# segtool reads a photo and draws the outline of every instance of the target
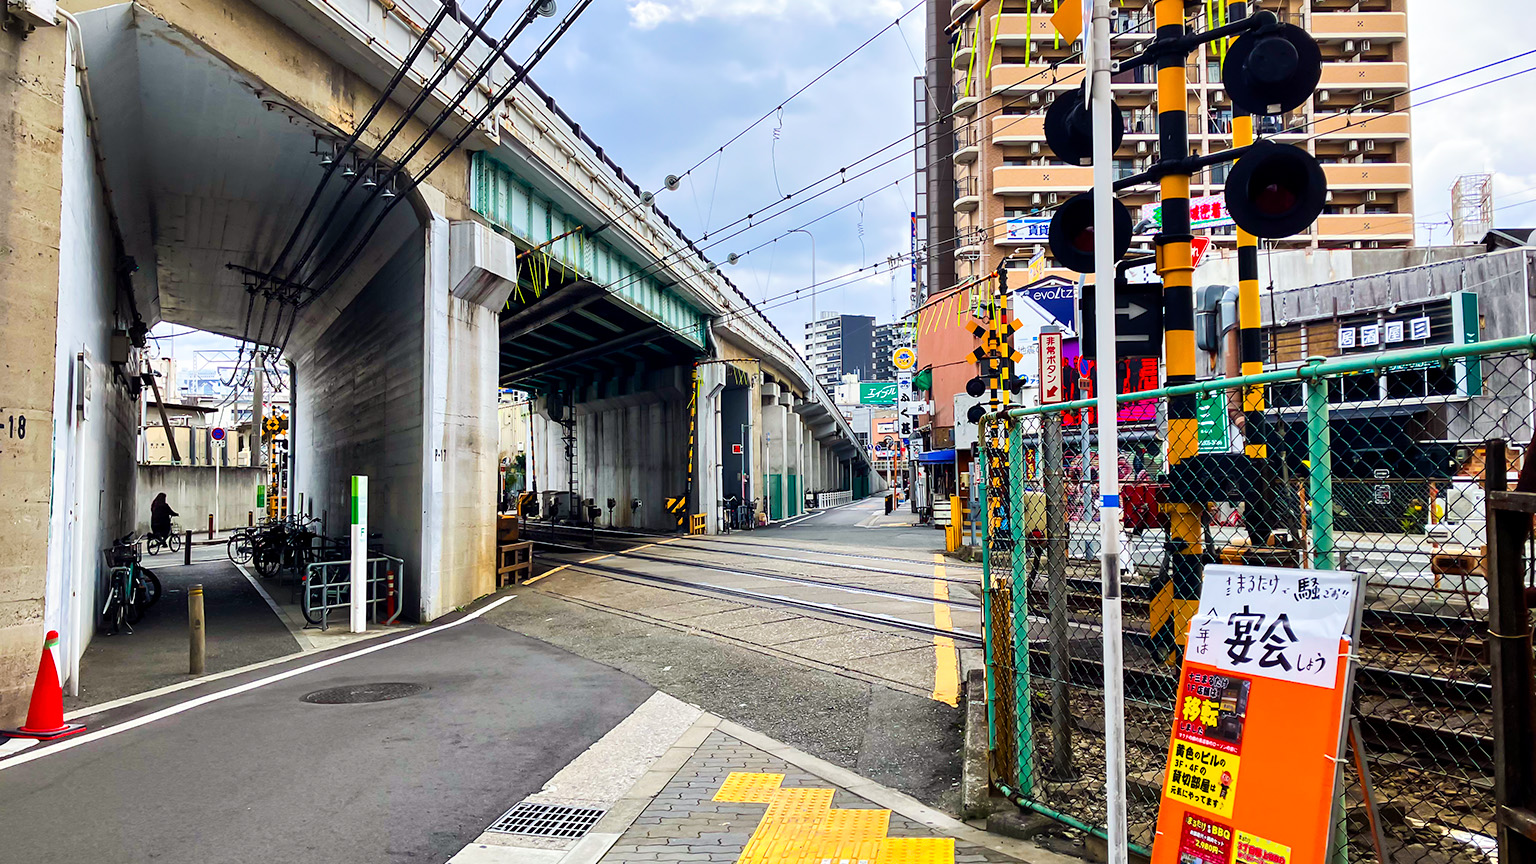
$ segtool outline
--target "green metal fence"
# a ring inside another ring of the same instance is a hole
[[[993,784],[1021,805],[1078,830],[1104,835],[1105,767],[1097,507],[1099,470],[1117,470],[1126,525],[1122,540],[1126,752],[1131,842],[1144,854],[1153,843],[1184,628],[1197,600],[1205,564],[1232,563],[1360,571],[1367,587],[1352,714],[1360,732],[1346,755],[1340,833],[1347,841],[1333,859],[1427,864],[1496,862],[1482,458],[1484,442],[1501,438],[1521,449],[1533,438],[1533,337],[1318,361],[1293,369],[1120,396],[1119,403],[1157,404],[1156,419],[1129,424],[1114,460],[1102,459],[1092,430],[1092,401],[1010,411],[981,420],[975,476],[983,479],[984,624]],[[1199,412],[1203,421],[1168,422],[1170,400],[1191,395],[1236,407]]]

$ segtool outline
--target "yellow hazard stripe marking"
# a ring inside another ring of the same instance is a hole
[[[934,635],[936,669],[934,687],[930,697],[953,707],[958,707],[959,683],[959,657],[954,641],[951,637]],[[934,622],[937,629],[949,631],[953,629],[943,556],[935,553],[933,586],[934,606]]]

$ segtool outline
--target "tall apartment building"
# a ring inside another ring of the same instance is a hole
[[[862,380],[870,380],[873,373],[873,340],[874,320],[873,316],[842,315],[835,312],[828,312],[806,325],[805,357],[812,371],[829,393],[838,385],[843,374],[858,374]]]
[[[878,381],[895,381],[897,372],[893,358],[895,350],[899,347],[911,344],[910,327],[904,320],[875,326],[873,333],[873,364],[870,379]]]
[[[1043,134],[1044,113],[1057,95],[1082,85],[1083,64],[1066,61],[1053,72],[1050,64],[1079,58],[1080,45],[1059,39],[1051,24],[1052,0],[959,0],[949,8],[948,43],[939,46],[952,70],[954,196],[954,244],[944,247],[954,258],[956,282],[993,270],[1011,252],[1025,259],[1046,242],[1051,207],[1092,186],[1092,170],[1054,160]],[[1277,243],[1281,247],[1374,248],[1412,245],[1414,232],[1409,116],[1387,112],[1408,107],[1407,0],[1264,0],[1256,5],[1308,30],[1320,43],[1324,60],[1321,82],[1310,103],[1288,115],[1256,120],[1257,134],[1306,148],[1322,162],[1330,190],[1326,209],[1309,232]],[[1232,106],[1220,82],[1220,56],[1210,44],[1190,56],[1188,110],[1191,151],[1199,155],[1231,147]],[[1124,178],[1147,168],[1158,156],[1155,70],[1148,65],[1115,75],[1114,96],[1128,118],[1127,134],[1115,157],[1115,176]],[[1212,198],[1196,215],[1196,233],[1212,234],[1218,248],[1235,246],[1235,229],[1214,204],[1222,198],[1227,165],[1213,167],[1193,180],[1192,207]],[[1117,59],[1144,49],[1154,34],[1150,0],[1116,2],[1112,48]],[[1154,217],[1155,185],[1133,187],[1119,196],[1137,220]],[[1206,3],[1187,2],[1188,23],[1205,30]],[[929,194],[930,217],[945,197]],[[941,13],[943,0],[934,0],[929,14]],[[1211,5],[1219,16],[1225,2]]]

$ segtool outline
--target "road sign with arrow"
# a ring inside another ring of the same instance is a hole
[[[1116,355],[1119,359],[1161,357],[1163,330],[1163,290],[1161,285],[1121,284],[1116,291]],[[1096,323],[1094,304],[1096,286],[1088,285],[1083,287],[1081,315],[1084,323],[1080,330],[1082,356],[1095,359],[1097,354],[1094,336]]]

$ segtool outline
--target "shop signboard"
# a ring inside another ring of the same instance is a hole
[[[1350,572],[1212,565],[1205,568],[1199,611],[1191,621],[1178,690],[1152,864],[1305,864],[1328,861],[1339,772],[1344,712],[1351,698],[1350,646],[1358,629],[1359,575]]]

